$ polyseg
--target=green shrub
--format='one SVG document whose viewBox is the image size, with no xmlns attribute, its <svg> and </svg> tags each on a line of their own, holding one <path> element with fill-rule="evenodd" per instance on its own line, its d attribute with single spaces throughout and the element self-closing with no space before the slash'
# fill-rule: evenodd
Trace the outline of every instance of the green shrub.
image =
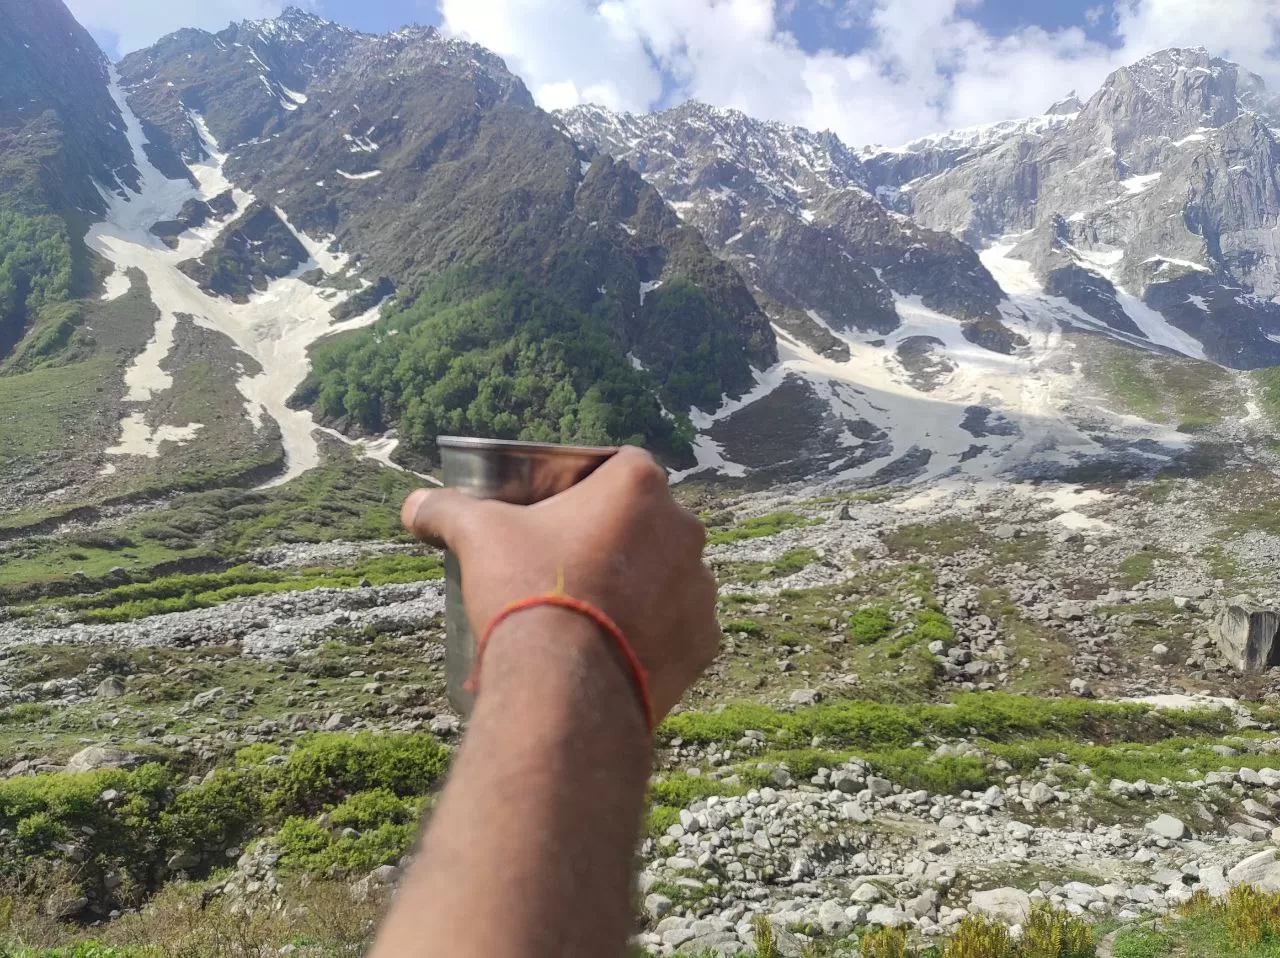
<svg viewBox="0 0 1280 958">
<path fill-rule="evenodd" d="M 889 610 L 876 606 L 869 606 L 858 609 L 851 618 L 849 628 L 851 639 L 860 644 L 874 644 L 894 631 L 895 624 Z"/>
<path fill-rule="evenodd" d="M 419 813 L 417 800 L 402 798 L 385 787 L 352 795 L 334 808 L 328 815 L 330 825 L 339 828 L 349 827 L 362 831 L 386 824 L 409 824 L 417 821 Z"/>
<path fill-rule="evenodd" d="M 646 440 L 654 446 L 687 448 L 687 436 L 667 418 L 651 392 L 652 375 L 632 368 L 619 347 L 604 315 L 582 313 L 518 276 L 487 276 L 456 271 L 439 276 L 410 306 L 364 330 L 333 337 L 315 347 L 310 375 L 299 389 L 299 398 L 327 420 L 347 420 L 371 432 L 397 426 L 407 449 L 434 459 L 436 436 L 448 433 L 514 439 L 602 444 Z"/>
<path fill-rule="evenodd" d="M 290 811 L 313 813 L 353 793 L 382 787 L 399 796 L 423 795 L 445 773 L 448 751 L 430 735 L 381 736 L 363 733 L 355 736 L 318 735 L 305 740 L 280 769 L 273 797 L 278 805 Z"/>
<path fill-rule="evenodd" d="M 374 826 L 354 836 L 347 835 L 336 826 L 325 828 L 313 821 L 299 817 L 291 817 L 285 822 L 277 836 L 283 859 L 291 867 L 314 875 L 353 874 L 365 873 L 382 864 L 394 864 L 412 847 L 417 831 L 417 824 L 388 822 Z"/>
<path fill-rule="evenodd" d="M 866 752 L 861 755 L 877 773 L 910 789 L 924 789 L 937 794 L 956 794 L 965 790 L 983 790 L 997 782 L 997 776 L 985 766 L 981 760 L 974 757 L 934 756 L 929 749 L 905 748 L 878 752 Z"/>
<path fill-rule="evenodd" d="M 949 644 L 954 638 L 954 630 L 948 617 L 943 613 L 932 610 L 923 610 L 914 613 L 912 631 L 918 641 L 927 644 L 937 640 Z"/>
<path fill-rule="evenodd" d="M 219 769 L 199 785 L 179 793 L 161 820 L 161 830 L 177 848 L 203 853 L 217 850 L 242 841 L 263 820 L 265 776 L 256 768 L 243 767 L 232 769 Z"/>
<path fill-rule="evenodd" d="M 53 843 L 73 839 L 89 853 L 75 880 L 99 892 L 102 872 L 110 866 L 124 870 L 129 877 L 124 887 L 153 888 L 164 862 L 175 852 L 196 852 L 208 864 L 219 860 L 218 852 L 291 820 L 286 833 L 295 855 L 307 868 L 355 871 L 393 860 L 413 843 L 419 801 L 445 773 L 448 751 L 429 735 L 313 735 L 299 744 L 282 764 L 260 765 L 272 748 L 258 745 L 246 749 L 235 762 L 193 786 L 180 789 L 172 772 L 155 763 L 130 771 L 111 769 L 80 774 L 60 773 L 0 780 L 0 829 L 10 829 L 19 854 L 0 857 L 0 875 L 19 876 L 35 857 L 63 858 Z M 330 809 L 334 828 L 323 846 L 314 843 L 307 816 Z M 361 833 L 354 838 L 340 834 L 348 826 Z M 118 793 L 111 802 L 101 799 L 107 789 Z"/>
<path fill-rule="evenodd" d="M 1093 958 L 1096 952 L 1092 930 L 1088 923 L 1042 901 L 1034 906 L 1024 926 L 1022 937 L 1018 943 L 1019 958 Z"/>
<path fill-rule="evenodd" d="M 1053 699 L 989 692 L 957 695 L 949 705 L 903 705 L 864 701 L 826 703 L 784 712 L 756 703 L 735 703 L 711 712 L 685 712 L 668 717 L 657 730 L 664 742 L 676 737 L 701 744 L 736 741 L 749 728 L 773 734 L 778 740 L 806 741 L 817 734 L 831 745 L 878 749 L 904 747 L 926 735 L 960 738 L 984 737 L 998 741 L 1022 737 L 1037 737 L 1055 733 L 1077 739 L 1157 741 L 1191 731 L 1219 734 L 1234 727 L 1229 713 L 1219 710 L 1160 712 L 1147 706 L 1063 698 Z"/>
<path fill-rule="evenodd" d="M 859 939 L 859 950 L 862 958 L 909 958 L 916 953 L 909 946 L 905 929 L 884 927 L 868 932 Z"/>
<path fill-rule="evenodd" d="M 754 619 L 744 618 L 742 619 L 732 619 L 725 622 L 723 626 L 724 631 L 731 634 L 742 633 L 750 635 L 759 635 L 764 631 L 763 626 Z"/>
<path fill-rule="evenodd" d="M 665 834 L 670 827 L 679 822 L 679 809 L 664 805 L 658 805 L 652 807 L 649 811 L 646 824 L 646 832 L 650 837 L 657 838 Z"/>
<path fill-rule="evenodd" d="M 696 776 L 680 773 L 671 773 L 651 781 L 649 793 L 651 802 L 656 805 L 665 805 L 683 809 L 697 800 L 716 795 L 724 796 L 736 794 L 737 790 L 721 782 L 702 776 Z"/>
<path fill-rule="evenodd" d="M 943 950 L 943 958 L 1015 958 L 1014 944 L 1007 927 L 1002 923 L 979 915 L 969 915 L 964 918 Z"/>
</svg>

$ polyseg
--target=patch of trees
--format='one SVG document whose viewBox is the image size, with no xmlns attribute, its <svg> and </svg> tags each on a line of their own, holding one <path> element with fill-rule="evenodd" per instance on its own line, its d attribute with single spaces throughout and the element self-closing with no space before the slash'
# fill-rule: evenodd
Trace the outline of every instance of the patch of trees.
<svg viewBox="0 0 1280 958">
<path fill-rule="evenodd" d="M 441 277 L 409 306 L 364 330 L 338 337 L 315 347 L 311 373 L 298 398 L 315 407 L 323 418 L 358 433 L 398 429 L 408 450 L 435 460 L 435 437 L 446 434 L 587 444 L 640 443 L 659 451 L 686 453 L 692 432 L 686 418 L 667 418 L 656 397 L 657 381 L 627 361 L 603 319 L 570 308 L 518 275 L 496 278 L 460 272 Z"/>
<path fill-rule="evenodd" d="M 31 215 L 0 207 L 0 357 L 18 342 L 41 308 L 65 302 L 70 296 L 73 269 L 71 247 L 65 224 L 58 217 L 50 215 Z"/>
</svg>

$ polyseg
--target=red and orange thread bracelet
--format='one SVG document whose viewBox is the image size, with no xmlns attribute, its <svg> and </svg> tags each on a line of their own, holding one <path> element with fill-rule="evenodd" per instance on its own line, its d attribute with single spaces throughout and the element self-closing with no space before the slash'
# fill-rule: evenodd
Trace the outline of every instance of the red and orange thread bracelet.
<svg viewBox="0 0 1280 958">
<path fill-rule="evenodd" d="M 622 655 L 631 673 L 647 728 L 652 732 L 656 725 L 647 672 L 619 626 L 604 612 L 590 603 L 573 597 L 564 592 L 563 573 L 561 570 L 555 590 L 512 602 L 493 616 L 476 646 L 473 670 L 464 687 L 473 694 L 478 690 L 480 669 L 485 651 L 494 631 L 507 619 L 520 612 L 539 607 L 557 607 L 576 613 L 592 621 L 610 638 Z"/>
</svg>

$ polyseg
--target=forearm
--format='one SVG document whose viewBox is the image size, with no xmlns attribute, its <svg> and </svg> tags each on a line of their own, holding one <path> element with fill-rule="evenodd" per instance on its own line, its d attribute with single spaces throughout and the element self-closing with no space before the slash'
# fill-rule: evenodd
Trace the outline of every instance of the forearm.
<svg viewBox="0 0 1280 958">
<path fill-rule="evenodd" d="M 437 955 L 453 958 L 599 958 L 620 952 L 629 926 L 629 885 L 652 749 L 628 675 L 615 659 L 607 640 L 589 621 L 562 610 L 536 608 L 513 617 L 494 635 L 487 651 L 475 713 L 445 791 L 374 954 L 376 958 Z"/>
</svg>

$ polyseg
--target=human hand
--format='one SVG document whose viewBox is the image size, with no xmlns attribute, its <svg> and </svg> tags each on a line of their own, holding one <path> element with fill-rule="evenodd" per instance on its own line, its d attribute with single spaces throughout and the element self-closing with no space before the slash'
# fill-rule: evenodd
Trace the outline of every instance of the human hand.
<svg viewBox="0 0 1280 958">
<path fill-rule="evenodd" d="M 716 655 L 721 632 L 715 615 L 716 583 L 701 559 L 706 533 L 701 523 L 672 499 L 664 470 L 643 450 L 626 446 L 591 475 L 560 495 L 527 507 L 474 498 L 456 489 L 417 490 L 406 499 L 401 512 L 405 527 L 421 540 L 444 542 L 461 564 L 464 599 L 473 633 L 479 637 L 493 616 L 512 602 L 553 591 L 562 572 L 565 593 L 597 606 L 619 626 L 648 674 L 656 719 L 665 716 Z"/>
</svg>

